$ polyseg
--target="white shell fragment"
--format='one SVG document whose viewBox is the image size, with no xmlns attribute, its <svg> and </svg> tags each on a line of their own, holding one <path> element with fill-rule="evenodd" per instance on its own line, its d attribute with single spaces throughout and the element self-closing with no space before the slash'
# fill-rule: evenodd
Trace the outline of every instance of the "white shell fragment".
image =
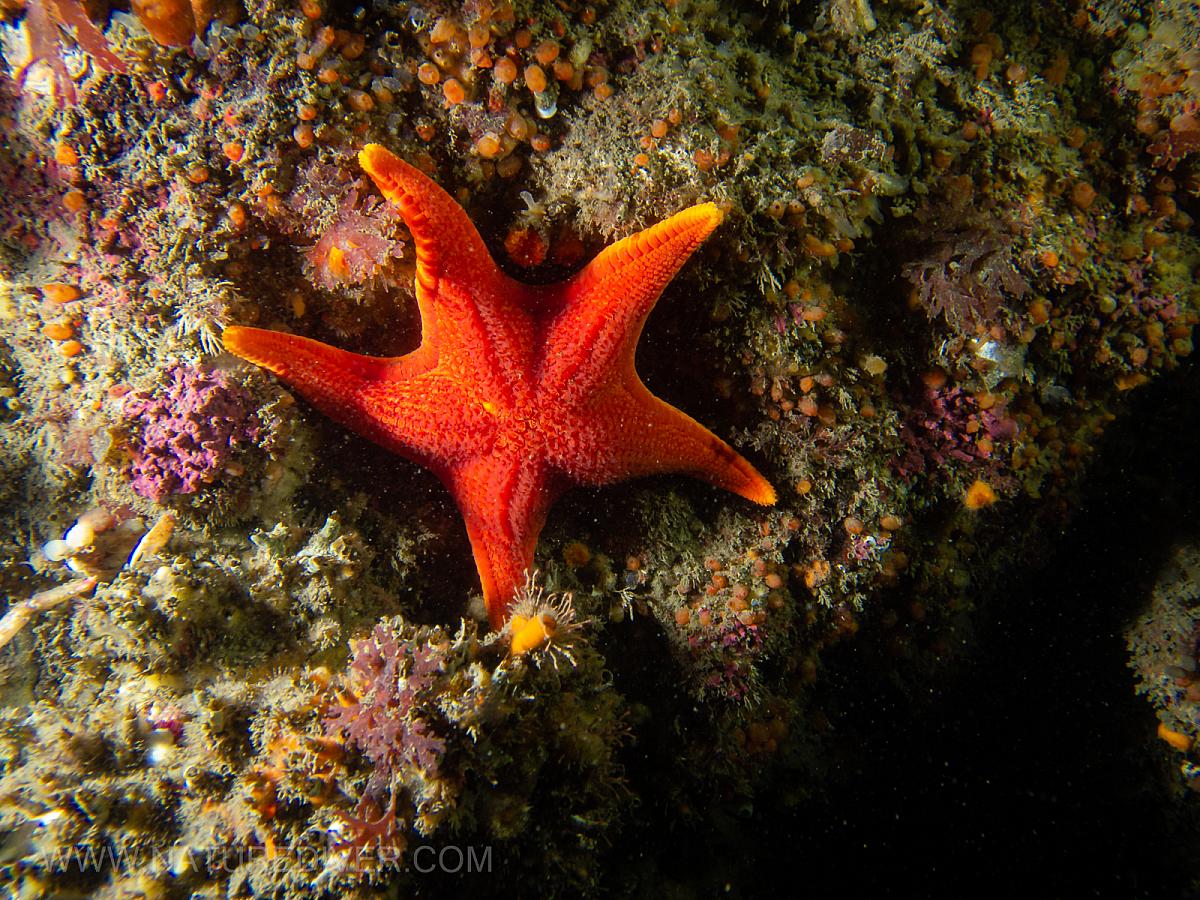
<svg viewBox="0 0 1200 900">
<path fill-rule="evenodd" d="M 81 517 L 67 532 L 64 538 L 65 543 L 69 546 L 72 551 L 79 551 L 91 547 L 94 542 L 96 531 L 90 523 Z"/>
<path fill-rule="evenodd" d="M 56 539 L 47 542 L 43 547 L 43 553 L 48 560 L 58 562 L 65 560 L 72 554 L 73 548 L 64 540 L 60 539 Z"/>
<path fill-rule="evenodd" d="M 134 549 L 128 561 L 128 567 L 135 567 L 141 560 L 153 556 L 165 547 L 173 532 L 175 524 L 175 519 L 173 515 L 165 512 L 143 536 Z"/>
<path fill-rule="evenodd" d="M 28 621 L 38 614 L 80 596 L 95 587 L 98 579 L 93 577 L 73 581 L 35 594 L 27 600 L 14 603 L 0 620 L 0 648 L 6 646 L 23 628 Z"/>
</svg>

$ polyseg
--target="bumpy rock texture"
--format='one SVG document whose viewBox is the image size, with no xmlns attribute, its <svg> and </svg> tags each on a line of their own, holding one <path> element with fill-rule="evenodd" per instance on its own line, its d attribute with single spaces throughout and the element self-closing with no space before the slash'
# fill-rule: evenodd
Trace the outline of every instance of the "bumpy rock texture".
<svg viewBox="0 0 1200 900">
<path fill-rule="evenodd" d="M 367 896 L 380 888 L 459 888 L 449 864 L 421 877 L 411 864 L 452 848 L 491 848 L 492 876 L 472 889 L 512 897 L 537 884 L 566 897 L 659 884 L 646 841 L 728 826 L 766 792 L 802 809 L 837 772 L 843 653 L 868 630 L 881 652 L 865 662 L 901 684 L 926 683 L 963 649 L 973 610 L 1057 531 L 1097 438 L 1135 392 L 1192 352 L 1198 296 L 1200 29 L 1190 3 L 966 6 L 921 0 L 746 4 L 477 2 L 460 7 L 268 1 L 206 18 L 182 2 L 198 32 L 183 49 L 129 13 L 94 10 L 96 31 L 58 28 L 85 7 L 69 0 L 0 3 L 0 520 L 0 586 L 16 601 L 70 580 L 96 554 L 106 558 L 95 593 L 44 612 L 0 652 L 0 872 L 19 894 Z M 638 366 L 651 388 L 738 447 L 781 491 L 768 513 L 675 478 L 568 496 L 553 512 L 537 552 L 543 585 L 573 594 L 575 626 L 524 655 L 461 613 L 478 589 L 460 522 L 440 484 L 309 413 L 276 382 L 222 354 L 218 334 L 230 322 L 291 330 L 368 354 L 397 355 L 416 345 L 411 241 L 362 180 L 353 156 L 368 141 L 384 143 L 439 180 L 464 206 L 513 276 L 556 281 L 610 241 L 703 199 L 723 204 L 726 220 L 665 294 L 647 325 Z M 1173 731 L 1194 738 L 1174 688 L 1144 673 Z M 170 539 L 130 564 L 126 553 L 170 508 Z M 82 514 L 112 525 L 95 544 L 58 545 Z M 41 60 L 19 76 L 31 31 Z"/>
</svg>

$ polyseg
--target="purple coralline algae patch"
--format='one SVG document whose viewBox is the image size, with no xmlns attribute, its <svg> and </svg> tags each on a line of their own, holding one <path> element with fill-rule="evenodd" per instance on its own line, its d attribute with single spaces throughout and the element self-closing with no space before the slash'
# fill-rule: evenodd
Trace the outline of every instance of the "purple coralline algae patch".
<svg viewBox="0 0 1200 900">
<path fill-rule="evenodd" d="M 415 767 L 431 777 L 436 775 L 445 747 L 444 741 L 431 732 L 418 711 L 434 687 L 441 668 L 441 659 L 433 648 L 398 639 L 389 629 L 379 624 L 370 638 L 359 643 L 350 669 L 352 685 L 358 697 L 357 701 L 334 709 L 325 719 L 326 734 L 344 738 L 363 753 L 374 765 L 371 789 L 381 792 L 408 767 Z"/>
<path fill-rule="evenodd" d="M 134 421 L 133 450 L 134 460 L 129 472 L 134 490 L 142 496 L 157 502 L 170 494 L 191 494 L 212 481 L 225 469 L 238 445 L 256 440 L 261 430 L 250 396 L 221 372 L 211 372 L 194 365 L 174 364 L 166 370 L 166 385 L 153 394 L 137 393 L 130 395 L 123 407 L 125 415 Z"/>
<path fill-rule="evenodd" d="M 706 691 L 715 696 L 738 702 L 743 701 L 752 694 L 755 677 L 755 665 L 763 654 L 764 634 L 759 626 L 745 625 L 732 618 L 710 633 L 691 635 L 688 640 L 688 646 L 696 666 L 697 673 Z"/>
<path fill-rule="evenodd" d="M 926 388 L 921 401 L 914 405 L 901 430 L 905 450 L 889 461 L 893 471 L 906 480 L 911 480 L 920 474 L 940 470 L 955 463 L 981 463 L 992 469 L 1000 464 L 988 447 L 1012 441 L 1018 431 L 1017 421 L 1008 415 L 1002 400 L 985 410 L 973 395 L 959 387 Z M 981 443 L 980 437 L 986 437 L 989 443 Z"/>
</svg>

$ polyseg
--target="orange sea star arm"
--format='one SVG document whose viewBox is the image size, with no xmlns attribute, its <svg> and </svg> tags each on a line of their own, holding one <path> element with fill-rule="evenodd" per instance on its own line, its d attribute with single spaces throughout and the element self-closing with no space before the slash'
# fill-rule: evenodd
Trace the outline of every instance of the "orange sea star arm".
<svg viewBox="0 0 1200 900">
<path fill-rule="evenodd" d="M 551 475 L 542 460 L 526 457 L 517 451 L 480 457 L 456 469 L 446 480 L 465 521 L 479 575 L 490 622 L 493 628 L 502 628 L 516 592 L 524 584 L 527 571 L 532 569 L 536 544 L 551 505 L 561 492 L 561 486 Z"/>
<path fill-rule="evenodd" d="M 607 389 L 590 402 L 586 420 L 578 423 L 578 432 L 573 445 L 565 441 L 555 442 L 570 453 L 569 459 L 550 458 L 555 464 L 569 466 L 578 482 L 599 485 L 617 482 L 625 478 L 657 474 L 678 473 L 690 475 L 762 505 L 773 505 L 777 496 L 772 486 L 755 468 L 724 441 L 683 412 L 656 397 L 634 375 L 620 384 Z"/>
<path fill-rule="evenodd" d="M 380 358 L 351 353 L 309 338 L 256 328 L 232 326 L 223 331 L 225 348 L 240 357 L 270 370 L 327 416 L 393 451 L 421 463 L 442 467 L 485 446 L 495 429 L 493 419 L 480 404 L 467 397 L 457 383 L 429 366 L 430 354 L 421 349 L 402 357 Z"/>
<path fill-rule="evenodd" d="M 493 403 L 510 406 L 517 400 L 515 393 L 528 383 L 529 349 L 534 343 L 534 324 L 527 308 L 530 288 L 505 276 L 494 262 L 476 228 L 460 205 L 434 181 L 378 144 L 369 144 L 359 153 L 359 162 L 386 198 L 394 204 L 411 231 L 416 251 L 416 293 L 422 322 L 422 346 L 436 354 L 439 365 L 472 380 Z"/>
<path fill-rule="evenodd" d="M 353 393 L 368 383 L 390 378 L 409 378 L 428 369 L 429 356 L 418 351 L 405 357 L 381 358 L 352 353 L 306 337 L 256 327 L 230 326 L 223 331 L 222 339 L 226 349 L 237 356 L 268 369 L 278 375 L 324 411 L 326 405 L 336 405 L 342 402 L 345 395 Z"/>
<path fill-rule="evenodd" d="M 723 215 L 713 203 L 707 203 L 688 208 L 666 220 L 607 247 L 564 286 L 566 302 L 562 313 L 552 322 L 547 337 L 540 389 L 547 394 L 562 394 L 564 404 L 579 402 L 606 380 L 633 372 L 635 350 L 645 321 L 665 286 L 722 219 Z"/>
</svg>

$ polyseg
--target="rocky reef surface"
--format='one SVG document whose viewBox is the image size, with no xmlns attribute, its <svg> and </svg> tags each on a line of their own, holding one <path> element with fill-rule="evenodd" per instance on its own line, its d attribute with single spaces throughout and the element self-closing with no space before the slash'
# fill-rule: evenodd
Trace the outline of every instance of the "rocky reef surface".
<svg viewBox="0 0 1200 900">
<path fill-rule="evenodd" d="M 1200 302 L 1200 25 L 1189 2 L 970 3 L 846 0 L 737 6 L 704 0 L 335 4 L 321 0 L 115 5 L 65 0 L 0 0 L 0 580 L 9 603 L 0 627 L 0 876 L 18 896 L 368 896 L 444 883 L 487 866 L 478 894 L 569 896 L 633 890 L 656 882 L 653 860 L 627 856 L 632 835 L 714 828 L 766 795 L 801 810 L 837 773 L 842 696 L 829 654 L 870 636 L 874 664 L 900 685 L 927 684 L 967 652 L 977 610 L 1015 572 L 1037 562 L 1067 520 L 1096 442 L 1140 390 L 1190 355 Z M 704 199 L 722 204 L 726 220 L 666 292 L 649 320 L 637 361 L 646 383 L 750 457 L 781 493 L 768 512 L 678 477 L 572 493 L 552 510 L 520 610 L 553 616 L 557 630 L 532 643 L 486 629 L 463 525 L 436 478 L 350 435 L 297 402 L 275 379 L 222 353 L 220 329 L 236 322 L 293 331 L 364 353 L 399 355 L 417 344 L 411 238 L 356 167 L 355 153 L 378 141 L 430 174 L 462 203 L 509 274 L 534 282 L 560 279 L 612 241 Z M 1164 739 L 1184 755 L 1194 752 L 1194 594 L 1164 594 L 1131 640 L 1143 688 L 1164 711 Z"/>
</svg>

